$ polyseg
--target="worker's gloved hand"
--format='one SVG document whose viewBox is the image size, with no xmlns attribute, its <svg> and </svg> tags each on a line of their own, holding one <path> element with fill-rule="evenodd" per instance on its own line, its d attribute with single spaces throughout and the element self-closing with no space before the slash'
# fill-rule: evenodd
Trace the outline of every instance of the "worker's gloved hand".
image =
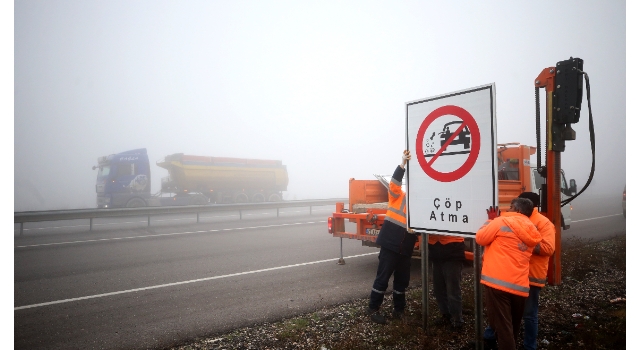
<svg viewBox="0 0 640 350">
<path fill-rule="evenodd" d="M 490 206 L 488 210 L 487 208 L 488 219 L 491 220 L 495 219 L 496 217 L 500 216 L 500 211 L 498 207 L 496 206 L 494 207 Z"/>
<path fill-rule="evenodd" d="M 411 159 L 411 155 L 409 150 L 405 150 L 403 151 L 402 160 L 402 167 L 404 167 L 406 165 L 407 161 Z"/>
</svg>

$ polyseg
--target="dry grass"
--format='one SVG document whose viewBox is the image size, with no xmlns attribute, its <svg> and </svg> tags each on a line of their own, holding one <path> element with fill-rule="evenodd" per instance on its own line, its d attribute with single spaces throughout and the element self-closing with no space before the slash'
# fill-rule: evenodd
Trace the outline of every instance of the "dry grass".
<svg viewBox="0 0 640 350">
<path fill-rule="evenodd" d="M 386 325 L 373 324 L 364 313 L 369 300 L 360 299 L 276 323 L 262 324 L 171 348 L 173 350 L 202 349 L 423 349 L 475 349 L 474 314 L 473 274 L 465 274 L 463 278 L 463 306 L 467 323 L 462 331 L 454 332 L 447 328 L 433 325 L 437 312 L 431 311 L 427 336 L 422 327 L 421 287 L 409 290 L 405 321 L 393 321 Z M 573 240 L 564 245 L 562 258 L 563 270 L 563 283 L 559 286 L 549 286 L 543 289 L 540 296 L 538 349 L 626 349 L 626 306 L 623 300 L 611 302 L 617 298 L 626 299 L 626 236 L 619 236 L 612 239 L 596 243 L 588 241 Z M 429 310 L 438 310 L 434 299 L 429 296 Z M 387 296 L 384 306 L 389 307 Z"/>
</svg>

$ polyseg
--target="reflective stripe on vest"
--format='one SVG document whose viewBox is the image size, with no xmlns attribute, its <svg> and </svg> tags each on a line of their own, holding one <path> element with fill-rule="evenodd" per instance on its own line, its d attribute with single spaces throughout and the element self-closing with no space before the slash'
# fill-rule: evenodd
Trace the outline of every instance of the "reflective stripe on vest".
<svg viewBox="0 0 640 350">
<path fill-rule="evenodd" d="M 482 280 L 504 287 L 517 291 L 527 293 L 529 292 L 529 288 L 528 286 L 526 287 L 518 285 L 508 282 L 495 278 L 484 275 L 481 275 L 481 280 Z"/>
<path fill-rule="evenodd" d="M 542 279 L 537 279 L 531 276 L 529 276 L 529 281 L 532 282 L 544 285 L 545 284 L 547 280 L 546 277 Z"/>
<path fill-rule="evenodd" d="M 399 204 L 398 201 L 390 201 L 390 205 L 387 209 L 385 220 L 387 220 L 399 226 L 404 227 L 406 226 L 406 215 L 404 211 L 406 203 L 406 196 L 403 196 Z M 400 208 L 393 207 L 392 205 L 397 205 L 400 204 Z M 390 190 L 389 192 L 390 196 L 392 193 Z"/>
<path fill-rule="evenodd" d="M 405 214 L 403 210 L 400 210 L 390 207 L 389 206 L 388 211 L 390 211 L 394 213 L 403 217 L 405 216 Z M 403 203 L 404 205 L 404 200 Z"/>
<path fill-rule="evenodd" d="M 385 221 L 388 221 L 393 223 L 401 227 L 405 227 L 405 222 L 401 222 L 393 218 L 388 215 L 385 217 Z"/>
<path fill-rule="evenodd" d="M 505 225 L 506 226 L 503 226 L 499 229 L 503 232 L 513 232 L 510 227 Z"/>
</svg>

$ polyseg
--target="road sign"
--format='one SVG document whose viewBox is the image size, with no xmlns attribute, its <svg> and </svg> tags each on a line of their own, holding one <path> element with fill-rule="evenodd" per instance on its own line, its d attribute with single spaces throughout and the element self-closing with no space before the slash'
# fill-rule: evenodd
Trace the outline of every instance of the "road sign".
<svg viewBox="0 0 640 350">
<path fill-rule="evenodd" d="M 417 157 L 419 164 L 428 176 L 437 181 L 445 182 L 449 182 L 458 180 L 467 174 L 476 162 L 479 153 L 480 145 L 479 127 L 469 112 L 458 106 L 448 105 L 439 108 L 430 113 L 420 126 L 416 139 L 416 154 L 420 155 L 424 154 L 424 157 Z M 424 139 L 425 133 L 437 118 L 448 116 L 446 115 L 452 115 L 460 118 L 460 121 L 452 121 L 445 124 L 441 133 L 441 144 L 430 149 L 438 151 L 434 153 L 427 153 L 422 145 L 429 145 L 433 138 L 432 136 L 428 141 Z M 468 154 L 463 164 L 455 170 L 450 172 L 441 172 L 433 168 L 432 164 L 440 157 L 455 155 Z M 456 144 L 462 144 L 465 150 L 454 152 L 446 152 L 447 148 Z M 450 131 L 450 126 L 458 128 L 453 132 Z"/>
<path fill-rule="evenodd" d="M 416 230 L 432 234 L 442 234 L 469 237 L 475 237 L 475 233 L 487 219 L 486 208 L 497 205 L 496 149 L 495 84 L 490 84 L 479 87 L 406 103 L 406 133 L 407 147 L 413 155 L 407 170 L 408 226 Z"/>
</svg>

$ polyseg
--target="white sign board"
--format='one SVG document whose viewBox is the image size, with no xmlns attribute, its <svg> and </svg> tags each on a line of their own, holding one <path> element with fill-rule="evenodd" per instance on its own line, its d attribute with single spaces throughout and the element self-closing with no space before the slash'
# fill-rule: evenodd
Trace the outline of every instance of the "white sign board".
<svg viewBox="0 0 640 350">
<path fill-rule="evenodd" d="M 436 234 L 470 237 L 475 237 L 475 233 L 487 219 L 487 209 L 491 206 L 497 206 L 497 175 L 495 92 L 495 84 L 488 85 L 406 103 L 406 131 L 407 149 L 411 151 L 412 158 L 407 169 L 408 226 L 414 230 Z"/>
</svg>

